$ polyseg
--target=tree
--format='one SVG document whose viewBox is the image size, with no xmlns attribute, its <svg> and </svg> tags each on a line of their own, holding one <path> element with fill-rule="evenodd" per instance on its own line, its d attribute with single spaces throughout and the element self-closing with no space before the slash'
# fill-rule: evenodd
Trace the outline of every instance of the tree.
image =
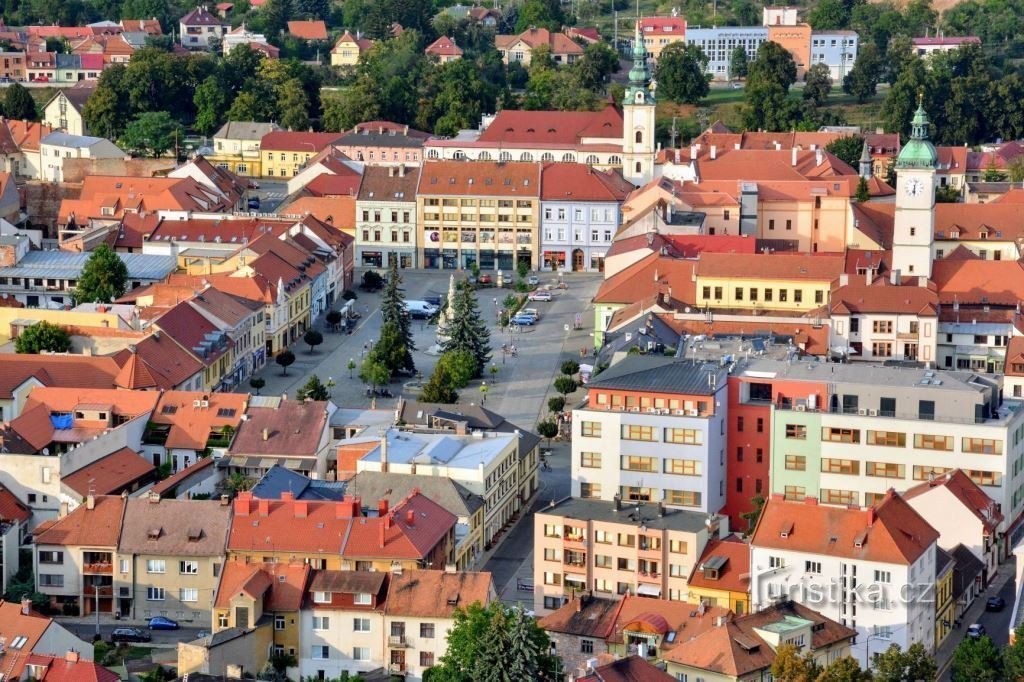
<svg viewBox="0 0 1024 682">
<path fill-rule="evenodd" d="M 870 682 L 873 678 L 871 672 L 862 670 L 857 660 L 851 656 L 845 656 L 834 661 L 822 670 L 814 682 Z M 919 678 L 922 679 L 934 679 L 932 678 Z"/>
<path fill-rule="evenodd" d="M 470 380 L 476 376 L 476 358 L 470 351 L 462 349 L 445 352 L 438 360 L 438 366 L 444 365 L 452 386 L 457 389 L 467 386 Z"/>
<path fill-rule="evenodd" d="M 864 177 L 859 177 L 855 193 L 855 198 L 857 202 L 863 203 L 870 200 L 870 190 L 867 181 Z"/>
<path fill-rule="evenodd" d="M 801 656 L 796 646 L 785 642 L 777 648 L 775 658 L 770 669 L 773 678 L 781 682 L 809 682 L 816 679 L 821 670 L 814 660 L 813 655 L 809 652 Z"/>
<path fill-rule="evenodd" d="M 575 391 L 577 387 L 577 383 L 571 376 L 561 375 L 555 379 L 554 384 L 555 389 L 564 396 Z"/>
<path fill-rule="evenodd" d="M 850 14 L 849 7 L 852 3 L 847 4 L 841 0 L 820 0 L 807 15 L 807 21 L 815 31 L 827 31 L 847 28 L 850 21 Z"/>
<path fill-rule="evenodd" d="M 301 131 L 309 128 L 310 121 L 309 114 L 309 100 L 303 88 L 301 81 L 297 78 L 292 78 L 281 87 L 277 105 L 280 116 L 281 126 L 289 130 Z"/>
<path fill-rule="evenodd" d="M 401 337 L 397 324 L 390 320 L 382 326 L 380 337 L 368 357 L 372 357 L 374 361 L 388 368 L 392 376 L 408 368 L 412 361 L 411 356 Z"/>
<path fill-rule="evenodd" d="M 244 474 L 240 472 L 236 472 L 229 475 L 224 481 L 224 487 L 230 492 L 235 494 L 252 489 L 256 483 L 256 479 L 248 477 Z"/>
<path fill-rule="evenodd" d="M 389 324 L 393 325 L 396 335 L 396 341 L 404 350 L 400 359 L 396 358 L 389 365 L 393 373 L 402 370 L 415 371 L 415 365 L 411 352 L 416 349 L 412 336 L 411 321 L 406 309 L 406 303 L 401 289 L 402 279 L 396 262 L 392 262 L 382 296 L 381 311 L 382 322 L 385 326 Z"/>
<path fill-rule="evenodd" d="M 960 191 L 955 187 L 951 185 L 947 185 L 943 186 L 939 186 L 935 188 L 935 199 L 937 203 L 957 203 L 960 198 Z"/>
<path fill-rule="evenodd" d="M 884 64 L 878 49 L 873 43 L 867 43 L 860 48 L 857 58 L 852 69 L 844 76 L 842 85 L 844 92 L 856 98 L 859 104 L 865 102 L 876 93 L 878 84 L 884 72 Z"/>
<path fill-rule="evenodd" d="M 287 367 L 293 364 L 296 359 L 294 353 L 286 349 L 276 356 L 275 361 L 278 365 L 282 367 L 282 376 L 287 375 Z"/>
<path fill-rule="evenodd" d="M 747 529 L 743 532 L 744 537 L 749 536 L 753 531 L 756 525 L 765 503 L 765 498 L 761 495 L 755 495 L 751 500 L 752 508 L 750 511 L 741 513 L 739 516 L 747 522 Z"/>
<path fill-rule="evenodd" d="M 1018 681 L 1024 679 L 1024 623 L 1016 627 L 1014 631 L 1013 642 L 1003 649 L 1004 671 L 1006 679 Z"/>
<path fill-rule="evenodd" d="M 294 9 L 292 0 L 268 0 L 262 8 L 261 13 L 264 22 L 265 30 L 268 36 L 275 38 L 281 34 L 287 27 L 287 23 L 292 17 L 294 13 Z"/>
<path fill-rule="evenodd" d="M 774 83 L 786 90 L 796 82 L 796 66 L 791 54 L 779 44 L 772 41 L 765 41 L 759 47 L 756 58 L 748 67 L 748 82 L 762 81 Z"/>
<path fill-rule="evenodd" d="M 516 22 L 514 32 L 521 33 L 531 27 L 544 28 L 551 30 L 557 30 L 562 24 L 564 17 L 560 8 L 560 3 L 556 0 L 527 0 L 520 9 Z"/>
<path fill-rule="evenodd" d="M 65 353 L 71 349 L 70 335 L 62 328 L 44 320 L 24 329 L 15 339 L 15 351 L 20 354 L 38 354 L 42 352 L 50 352 Z"/>
<path fill-rule="evenodd" d="M 577 73 L 581 85 L 592 90 L 597 90 L 601 88 L 608 77 L 619 70 L 619 56 L 607 42 L 601 41 L 587 45 L 581 58 L 572 66 Z"/>
<path fill-rule="evenodd" d="M 811 102 L 816 106 L 822 106 L 827 99 L 831 91 L 832 81 L 828 65 L 822 63 L 818 63 L 811 66 L 806 72 L 804 78 L 805 84 L 803 94 L 803 99 Z"/>
<path fill-rule="evenodd" d="M 325 315 L 325 320 L 330 326 L 333 331 L 336 331 L 342 320 L 342 315 L 340 311 L 336 310 L 331 310 Z"/>
<path fill-rule="evenodd" d="M 794 122 L 800 118 L 797 103 L 788 99 L 788 89 L 796 81 L 796 66 L 789 52 L 773 41 L 766 41 L 759 46 L 756 59 L 748 65 L 748 71 L 743 112 L 744 125 L 749 129 L 785 130 L 793 127 Z"/>
<path fill-rule="evenodd" d="M 859 160 L 863 151 L 864 139 L 856 135 L 848 135 L 836 139 L 830 142 L 825 146 L 825 150 L 834 155 L 855 169 L 858 169 Z"/>
<path fill-rule="evenodd" d="M 260 391 L 266 384 L 265 379 L 258 377 L 254 377 L 249 380 L 249 386 L 256 391 L 256 395 L 260 395 Z"/>
<path fill-rule="evenodd" d="M 424 402 L 447 404 L 455 404 L 458 400 L 459 396 L 453 387 L 454 383 L 446 365 L 439 362 L 427 382 L 421 390 L 420 399 Z"/>
<path fill-rule="evenodd" d="M 10 119 L 19 120 L 37 120 L 37 115 L 35 102 L 27 88 L 18 83 L 12 83 L 7 87 L 4 98 L 3 109 L 5 116 Z"/>
<path fill-rule="evenodd" d="M 307 381 L 305 385 L 298 390 L 295 395 L 295 400 L 302 401 L 308 399 L 319 401 L 327 401 L 330 397 L 328 387 L 322 383 L 318 376 L 312 375 Z"/>
<path fill-rule="evenodd" d="M 988 636 L 983 636 L 977 639 L 965 638 L 954 652 L 950 673 L 950 679 L 954 682 L 997 682 L 1004 679 L 1002 661 L 999 650 Z"/>
<path fill-rule="evenodd" d="M 887 649 L 873 657 L 874 673 L 874 679 L 878 682 L 916 682 L 920 680 L 936 680 L 937 669 L 935 659 L 929 655 L 922 644 L 917 643 L 904 650 L 897 644 L 890 645 Z"/>
<path fill-rule="evenodd" d="M 746 77 L 748 73 L 748 58 L 745 46 L 740 45 L 734 48 L 730 54 L 729 69 L 729 77 L 732 79 L 741 79 Z"/>
<path fill-rule="evenodd" d="M 376 404 L 376 391 L 378 387 L 386 385 L 391 380 L 391 370 L 385 365 L 376 361 L 372 354 L 364 360 L 360 373 L 360 379 L 371 387 L 371 406 L 375 408 Z"/>
<path fill-rule="evenodd" d="M 676 103 L 683 102 L 693 104 L 698 102 L 708 94 L 710 88 L 706 72 L 709 59 L 701 48 L 695 45 L 689 45 L 682 42 L 677 42 L 669 45 L 662 51 L 658 61 L 655 75 L 657 83 L 659 96 Z"/>
<path fill-rule="evenodd" d="M 564 409 L 566 402 L 565 396 L 555 396 L 548 399 L 548 410 L 554 413 L 560 413 Z"/>
<path fill-rule="evenodd" d="M 554 420 L 547 418 L 537 423 L 537 429 L 538 435 L 547 439 L 549 449 L 551 446 L 551 439 L 558 435 L 558 425 Z"/>
<path fill-rule="evenodd" d="M 94 250 L 82 269 L 75 291 L 75 299 L 77 303 L 93 302 L 98 303 L 108 303 L 122 296 L 127 289 L 128 270 L 123 260 L 106 244 L 102 244 Z"/>
<path fill-rule="evenodd" d="M 230 121 L 262 121 L 269 117 L 264 117 L 265 107 L 252 92 L 241 92 L 235 98 L 227 113 L 227 119 Z"/>
<path fill-rule="evenodd" d="M 467 350 L 476 358 L 476 370 L 473 377 L 479 377 L 490 358 L 491 349 L 489 344 L 490 334 L 488 327 L 481 318 L 477 299 L 472 290 L 461 284 L 456 290 L 453 304 L 453 318 L 446 321 L 440 333 L 444 338 L 441 349 L 445 353 L 456 350 Z"/>
<path fill-rule="evenodd" d="M 1007 178 L 1007 174 L 997 168 L 995 161 L 994 155 L 990 157 L 989 163 L 984 172 L 983 177 L 984 182 L 1004 182 Z"/>
<path fill-rule="evenodd" d="M 216 78 L 211 75 L 198 86 L 193 97 L 193 102 L 197 111 L 194 127 L 198 132 L 204 135 L 209 135 L 215 132 L 223 124 L 227 102 L 227 95 Z"/>
<path fill-rule="evenodd" d="M 465 608 L 456 609 L 453 629 L 449 632 L 447 649 L 431 677 L 448 682 L 469 682 L 497 680 L 532 680 L 553 678 L 557 668 L 565 668 L 550 652 L 551 645 L 546 632 L 539 627 L 534 619 L 523 612 L 520 608 L 510 609 L 497 600 L 484 607 L 477 602 Z"/>
<path fill-rule="evenodd" d="M 322 334 L 318 330 L 311 329 L 306 331 L 303 337 L 303 341 L 308 345 L 310 354 L 313 354 L 315 346 L 322 344 L 324 339 Z"/>
<path fill-rule="evenodd" d="M 580 369 L 580 366 L 578 362 L 574 360 L 567 360 L 562 363 L 560 369 L 562 374 L 572 376 L 578 373 Z"/>
<path fill-rule="evenodd" d="M 134 154 L 159 157 L 175 147 L 183 128 L 165 111 L 140 113 L 126 128 L 119 141 L 121 145 Z"/>
</svg>

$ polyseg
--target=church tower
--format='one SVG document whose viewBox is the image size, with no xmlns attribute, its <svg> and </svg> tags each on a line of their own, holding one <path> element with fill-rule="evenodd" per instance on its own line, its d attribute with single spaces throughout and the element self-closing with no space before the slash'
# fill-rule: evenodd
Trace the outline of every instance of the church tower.
<svg viewBox="0 0 1024 682">
<path fill-rule="evenodd" d="M 656 101 L 650 81 L 650 74 L 647 64 L 647 54 L 638 20 L 636 26 L 633 53 L 633 66 L 629 73 L 629 85 L 625 93 L 623 105 L 623 176 L 638 186 L 650 181 L 653 177 L 655 154 L 655 119 Z"/>
<path fill-rule="evenodd" d="M 934 233 L 936 150 L 928 138 L 929 123 L 919 97 L 919 106 L 913 117 L 911 138 L 901 150 L 895 162 L 897 176 L 894 225 L 892 268 L 900 270 L 902 275 L 930 278 L 932 266 Z"/>
</svg>

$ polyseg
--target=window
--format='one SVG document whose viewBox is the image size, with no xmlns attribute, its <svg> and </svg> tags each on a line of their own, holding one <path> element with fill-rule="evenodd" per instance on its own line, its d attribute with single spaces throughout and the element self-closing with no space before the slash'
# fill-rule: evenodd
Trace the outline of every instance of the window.
<svg viewBox="0 0 1024 682">
<path fill-rule="evenodd" d="M 123 574 L 129 573 L 130 569 L 130 563 L 128 559 L 119 559 L 119 572 Z"/>
<path fill-rule="evenodd" d="M 879 570 L 874 570 L 873 574 L 874 582 L 877 583 L 891 583 L 891 572 L 887 571 Z"/>
<path fill-rule="evenodd" d="M 313 645 L 311 648 L 311 657 L 315 660 L 327 660 L 329 657 L 329 647 L 325 645 Z M 358 648 L 353 650 L 354 652 L 354 658 L 359 650 Z"/>
<path fill-rule="evenodd" d="M 633 501 L 652 501 L 653 497 L 653 489 L 644 487 L 630 486 L 620 486 L 620 495 L 622 499 Z"/>
<path fill-rule="evenodd" d="M 873 332 L 876 334 L 891 334 L 892 332 L 893 325 L 892 321 L 880 320 L 875 320 L 873 323 Z"/>
<path fill-rule="evenodd" d="M 179 561 L 179 573 L 185 575 L 193 575 L 198 574 L 198 561 Z"/>
<path fill-rule="evenodd" d="M 737 416 L 737 431 L 739 432 L 743 432 L 744 430 L 744 417 L 742 416 Z"/>
<path fill-rule="evenodd" d="M 561 528 L 563 528 L 559 525 L 553 524 L 544 524 L 544 536 L 558 538 L 562 537 Z"/>
<path fill-rule="evenodd" d="M 548 572 L 544 572 L 544 584 L 549 585 L 554 585 L 556 586 L 561 585 L 561 579 L 562 577 L 560 573 Z"/>
<path fill-rule="evenodd" d="M 353 604 L 358 605 L 370 605 L 372 601 L 370 593 L 356 593 L 353 598 Z"/>
<path fill-rule="evenodd" d="M 873 462 L 869 461 L 865 463 L 865 474 L 868 476 L 890 478 L 905 478 L 905 465 L 901 464 L 881 462 Z"/>
<path fill-rule="evenodd" d="M 366 633 L 371 631 L 371 623 L 369 618 L 353 618 L 353 631 Z"/>
<path fill-rule="evenodd" d="M 581 482 L 580 495 L 581 498 L 592 499 L 600 499 L 602 494 L 602 487 L 600 483 L 585 482 Z"/>
<path fill-rule="evenodd" d="M 941 476 L 952 470 L 946 467 L 934 466 L 925 466 L 915 465 L 913 468 L 913 473 L 914 479 L 919 481 L 932 480 Z"/>
<path fill-rule="evenodd" d="M 165 593 L 164 588 L 160 587 L 147 587 L 147 601 L 163 601 L 165 598 Z"/>
<path fill-rule="evenodd" d="M 779 292 L 779 301 L 782 302 L 787 302 L 788 300 L 788 290 L 786 289 L 780 289 Z"/>
<path fill-rule="evenodd" d="M 166 572 L 165 560 L 147 560 L 146 565 L 146 569 L 147 573 L 162 574 Z"/>
<path fill-rule="evenodd" d="M 41 587 L 49 587 L 64 588 L 64 576 L 59 574 L 39 574 L 39 583 Z"/>
<path fill-rule="evenodd" d="M 788 439 L 806 440 L 807 434 L 807 429 L 806 425 L 800 424 L 786 424 L 785 437 Z"/>
<path fill-rule="evenodd" d="M 435 663 L 435 656 L 434 652 L 422 651 L 419 653 L 420 666 L 426 668 L 433 667 Z"/>
<path fill-rule="evenodd" d="M 899 432 L 877 431 L 867 430 L 867 444 L 886 447 L 905 447 L 906 443 L 906 434 Z"/>
<path fill-rule="evenodd" d="M 618 546 L 629 547 L 635 547 L 635 536 L 631 534 L 618 533 L 616 539 L 616 543 Z"/>
<path fill-rule="evenodd" d="M 286 619 L 284 615 L 277 614 L 274 618 L 274 629 L 280 631 L 284 630 L 286 626 Z"/>
<path fill-rule="evenodd" d="M 671 474 L 694 476 L 701 476 L 701 464 L 699 460 L 679 459 L 666 459 L 664 462 L 664 473 Z"/>
<path fill-rule="evenodd" d="M 756 423 L 756 433 L 764 433 L 764 420 L 762 417 L 758 417 Z"/>
<path fill-rule="evenodd" d="M 217 618 L 218 628 L 227 628 L 229 623 L 229 617 L 227 613 L 218 613 Z"/>
<path fill-rule="evenodd" d="M 872 354 L 877 357 L 892 357 L 892 344 L 889 342 L 872 342 Z"/>
<path fill-rule="evenodd" d="M 665 490 L 665 494 L 664 501 L 668 504 L 687 507 L 701 507 L 701 493 L 693 491 L 673 490 Z"/>
<path fill-rule="evenodd" d="M 316 616 L 314 615 L 312 619 L 312 630 L 330 630 L 330 620 L 329 616 Z"/>
<path fill-rule="evenodd" d="M 600 468 L 602 464 L 601 452 L 582 452 L 581 457 L 580 466 L 583 468 Z"/>
<path fill-rule="evenodd" d="M 331 593 L 317 591 L 313 593 L 313 602 L 316 603 L 323 604 L 330 603 L 332 599 Z"/>
<path fill-rule="evenodd" d="M 802 303 L 802 293 L 803 293 L 801 289 L 794 289 L 794 294 L 793 298 L 794 302 L 798 303 Z"/>
<path fill-rule="evenodd" d="M 38 554 L 40 564 L 63 564 L 63 551 L 41 551 Z"/>
<path fill-rule="evenodd" d="M 953 436 L 944 436 L 925 434 L 915 434 L 914 439 L 914 448 L 944 451 L 953 451 Z"/>
<path fill-rule="evenodd" d="M 965 472 L 974 482 L 980 486 L 997 486 L 1001 485 L 1001 475 L 997 472 L 973 470 L 965 470 Z"/>
<path fill-rule="evenodd" d="M 199 599 L 198 588 L 180 588 L 179 593 L 179 600 L 182 602 L 198 602 Z"/>
<path fill-rule="evenodd" d="M 816 290 L 815 293 L 815 304 L 819 304 L 823 303 L 823 290 Z"/>
<path fill-rule="evenodd" d="M 806 457 L 799 455 L 786 455 L 785 460 L 785 466 L 786 470 L 801 471 L 806 471 Z"/>
<path fill-rule="evenodd" d="M 785 567 L 785 558 L 778 556 L 769 556 L 769 569 L 777 569 Z"/>
<path fill-rule="evenodd" d="M 666 428 L 664 433 L 665 441 L 669 443 L 699 445 L 703 444 L 703 432 L 695 429 Z"/>
<path fill-rule="evenodd" d="M 851 443 L 860 443 L 860 429 L 851 429 L 827 427 L 822 427 L 822 440 L 830 442 Z"/>
<path fill-rule="evenodd" d="M 795 486 L 787 485 L 784 489 L 784 496 L 786 500 L 802 500 L 806 495 L 806 489 L 802 486 Z"/>
<path fill-rule="evenodd" d="M 621 456 L 621 469 L 626 471 L 655 472 L 657 469 L 657 458 L 653 457 L 631 456 Z"/>
<path fill-rule="evenodd" d="M 962 448 L 963 452 L 978 454 L 983 454 L 1002 455 L 1002 440 L 984 439 L 980 438 L 964 437 L 962 440 Z"/>
<path fill-rule="evenodd" d="M 681 540 L 669 540 L 669 550 L 671 553 L 688 554 L 688 542 Z"/>
<path fill-rule="evenodd" d="M 435 625 L 431 623 L 420 623 L 420 638 L 433 639 L 435 636 Z"/>
<path fill-rule="evenodd" d="M 625 440 L 630 440 L 656 442 L 655 431 L 655 427 L 640 425 L 623 425 L 621 428 L 621 437 Z"/>
<path fill-rule="evenodd" d="M 580 639 L 580 652 L 583 654 L 592 654 L 594 651 L 594 641 L 590 639 Z"/>
<path fill-rule="evenodd" d="M 735 287 L 734 297 L 736 301 L 743 301 L 743 287 Z"/>
<path fill-rule="evenodd" d="M 858 493 L 855 491 L 821 488 L 820 493 L 820 498 L 823 503 L 833 504 L 852 505 L 857 504 L 858 497 Z"/>
<path fill-rule="evenodd" d="M 581 421 L 581 435 L 585 437 L 601 437 L 602 433 L 602 426 L 600 422 L 586 421 Z"/>
<path fill-rule="evenodd" d="M 822 572 L 821 567 L 821 563 L 818 561 L 805 561 L 805 572 L 808 573 L 820 574 Z"/>
<path fill-rule="evenodd" d="M 860 462 L 856 460 L 831 458 L 823 458 L 821 461 L 821 471 L 824 473 L 844 474 L 853 475 L 858 475 Z"/>
</svg>

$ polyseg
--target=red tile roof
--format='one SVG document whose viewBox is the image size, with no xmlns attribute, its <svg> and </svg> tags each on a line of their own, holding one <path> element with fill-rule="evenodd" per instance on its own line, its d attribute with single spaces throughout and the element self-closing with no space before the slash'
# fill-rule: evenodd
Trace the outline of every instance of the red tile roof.
<svg viewBox="0 0 1024 682">
<path fill-rule="evenodd" d="M 958 260 L 941 259 L 934 262 L 932 268 L 932 280 L 937 286 L 941 303 L 948 304 L 955 302 L 962 304 L 985 304 L 1015 306 L 1019 301 L 1024 300 L 1024 264 L 1018 261 Z"/>
<path fill-rule="evenodd" d="M 642 17 L 640 20 L 640 29 L 645 36 L 660 35 L 669 35 L 684 36 L 686 31 L 687 21 L 682 17 Z"/>
<path fill-rule="evenodd" d="M 24 522 L 28 520 L 32 513 L 30 509 L 18 500 L 18 498 L 4 486 L 0 485 L 0 521 L 13 521 Z"/>
<path fill-rule="evenodd" d="M 451 618 L 456 609 L 465 609 L 475 603 L 485 606 L 496 597 L 491 573 L 466 571 L 450 573 L 444 570 L 428 570 L 424 569 L 395 574 L 391 577 L 386 600 L 386 614 L 396 616 L 430 618 Z"/>
<path fill-rule="evenodd" d="M 13 398 L 13 390 L 30 378 L 34 378 L 45 386 L 85 388 L 112 388 L 119 370 L 118 366 L 111 358 L 94 356 L 70 355 L 27 355 L 7 354 L 3 360 L 3 372 L 0 372 L 0 398 Z"/>
<path fill-rule="evenodd" d="M 495 45 L 497 49 L 501 50 L 510 48 L 520 41 L 532 49 L 541 46 L 549 46 L 553 55 L 582 55 L 584 49 L 563 33 L 552 32 L 547 29 L 532 27 L 517 35 L 495 35 Z"/>
<path fill-rule="evenodd" d="M 894 564 L 913 564 L 938 538 L 938 532 L 903 499 L 890 490 L 878 506 L 861 509 L 822 505 L 812 502 L 789 501 L 774 496 L 766 502 L 751 539 L 751 547 L 776 549 Z"/>
<path fill-rule="evenodd" d="M 78 652 L 68 652 L 64 657 L 35 654 L 28 657 L 27 665 L 34 666 L 33 670 L 42 670 L 33 674 L 33 679 L 43 682 L 120 682 L 120 676 L 92 661 L 80 660 Z"/>
<path fill-rule="evenodd" d="M 610 138 L 620 145 L 623 132 L 623 119 L 621 110 L 610 105 L 597 112 L 530 111 L 505 109 L 499 112 L 479 138 L 480 143 L 516 143 L 577 145 L 584 138 Z"/>
<path fill-rule="evenodd" d="M 1021 223 L 1019 210 L 1014 203 L 995 202 L 984 204 L 938 203 L 935 207 L 935 218 L 934 229 L 936 239 L 955 240 L 972 240 L 985 239 L 993 241 L 1016 241 L 1024 236 L 1024 227 Z M 953 236 L 954 231 L 959 233 L 958 237 Z"/>
<path fill-rule="evenodd" d="M 936 488 L 945 488 L 967 508 L 984 525 L 987 532 L 993 533 L 1004 518 L 997 504 L 966 474 L 960 469 L 956 469 L 933 480 L 923 482 L 902 493 L 902 497 L 907 500 L 912 500 Z"/>
<path fill-rule="evenodd" d="M 393 514 L 375 523 L 353 523 L 342 553 L 347 557 L 367 559 L 380 557 L 396 559 L 427 558 L 438 544 L 443 543 L 449 532 L 454 527 L 457 520 L 456 516 L 414 489 L 407 497 L 393 507 Z M 383 524 L 383 544 L 380 528 Z"/>
<path fill-rule="evenodd" d="M 629 304 L 652 295 L 662 293 L 670 294 L 671 299 L 691 303 L 695 302 L 696 286 L 694 280 L 694 272 L 698 261 L 679 259 L 652 253 L 603 282 L 594 298 L 594 303 L 610 303 Z"/>
<path fill-rule="evenodd" d="M 3 664 L 5 678 L 19 680 L 35 647 L 53 623 L 52 619 L 30 609 L 27 615 L 22 613 L 21 604 L 0 600 L 0 637 L 7 643 L 13 642 L 17 636 L 28 638 L 19 650 L 7 649 Z"/>
<path fill-rule="evenodd" d="M 785 279 L 832 281 L 838 278 L 844 271 L 845 261 L 843 254 L 804 254 L 770 253 L 736 254 L 702 253 L 697 261 L 696 272 L 697 277 L 711 277 Z"/>
<path fill-rule="evenodd" d="M 702 253 L 727 253 L 752 254 L 756 252 L 756 239 L 748 236 L 730 235 L 664 235 L 666 241 L 682 258 L 699 258 Z"/>
<path fill-rule="evenodd" d="M 674 682 L 676 679 L 653 664 L 637 656 L 633 655 L 594 668 L 593 672 L 577 679 L 577 682 Z"/>
<path fill-rule="evenodd" d="M 36 531 L 35 545 L 46 545 L 116 547 L 120 534 L 125 501 L 120 495 L 95 497 L 95 508 L 88 509 L 88 503 L 81 505 L 66 516 L 56 521 L 41 531 Z"/>
<path fill-rule="evenodd" d="M 315 20 L 311 21 L 287 21 L 288 33 L 303 40 L 328 40 L 328 34 L 326 25 L 323 20 Z"/>
<path fill-rule="evenodd" d="M 911 284 L 899 286 L 891 284 L 887 277 L 877 277 L 872 284 L 857 283 L 835 288 L 830 297 L 830 312 L 838 315 L 884 313 L 917 315 L 927 317 L 936 317 L 938 313 L 938 294 L 930 287 Z"/>
<path fill-rule="evenodd" d="M 698 563 L 694 567 L 688 581 L 688 586 L 747 594 L 750 590 L 750 545 L 737 536 L 732 534 L 724 538 L 713 540 L 706 545 Z M 721 557 L 727 560 L 719 572 L 717 581 L 706 578 L 702 566 L 713 557 Z"/>
<path fill-rule="evenodd" d="M 135 353 L 144 364 L 147 371 L 154 379 L 158 388 L 166 390 L 177 388 L 204 368 L 200 361 L 181 345 L 168 335 L 157 330 L 135 344 Z M 131 358 L 132 353 L 129 349 L 125 349 L 111 356 L 117 362 L 122 365 L 126 364 Z"/>
<path fill-rule="evenodd" d="M 318 453 L 324 432 L 327 427 L 327 403 L 320 401 L 303 401 L 287 400 L 281 402 L 277 408 L 261 407 L 250 407 L 247 411 L 247 419 L 240 424 L 230 449 L 231 455 L 268 457 L 275 456 L 300 457 L 315 457 Z"/>
<path fill-rule="evenodd" d="M 208 467 L 213 465 L 216 460 L 212 457 L 202 457 L 192 464 L 178 471 L 169 477 L 155 484 L 151 489 L 152 492 L 163 496 L 168 494 L 184 481 L 193 475 L 197 474 Z"/>
<path fill-rule="evenodd" d="M 297 131 L 288 131 L 278 130 L 265 134 L 260 143 L 260 151 L 284 151 L 318 153 L 342 136 L 342 133 L 328 133 Z"/>
<path fill-rule="evenodd" d="M 540 194 L 541 164 L 525 162 L 507 162 L 503 163 L 480 161 L 441 161 L 426 161 L 421 170 L 418 189 L 419 195 L 452 195 L 518 197 L 536 197 Z"/>
<path fill-rule="evenodd" d="M 567 201 L 622 202 L 635 188 L 632 183 L 624 179 L 618 171 L 611 169 L 602 172 L 584 164 L 568 163 L 544 163 L 542 170 L 541 181 L 542 185 L 541 199 L 549 201 Z"/>
<path fill-rule="evenodd" d="M 349 43 L 356 44 L 360 52 L 370 49 L 373 45 L 375 41 L 363 38 L 356 38 L 350 31 L 346 29 L 341 37 L 336 41 L 332 51 L 337 51 L 342 43 Z"/>
<path fill-rule="evenodd" d="M 1015 336 L 1010 337 L 1005 356 L 1005 376 L 1011 376 L 1020 377 L 1024 376 L 1024 371 L 1019 370 L 1015 367 L 1019 365 L 1024 365 L 1024 336 Z"/>
<path fill-rule="evenodd" d="M 133 484 L 143 479 L 155 476 L 156 468 L 147 460 L 129 448 L 125 447 L 101 458 L 69 475 L 62 476 L 61 483 L 82 496 L 90 494 L 101 495 L 112 495 L 131 488 Z"/>
<path fill-rule="evenodd" d="M 158 383 L 146 366 L 145 362 L 141 360 L 133 348 L 129 348 L 129 355 L 115 378 L 115 383 L 119 388 L 130 389 L 145 389 L 158 387 Z"/>
<path fill-rule="evenodd" d="M 155 325 L 179 344 L 206 366 L 212 366 L 232 348 L 234 344 L 225 333 L 220 330 L 186 301 L 173 307 L 156 319 Z"/>
<path fill-rule="evenodd" d="M 161 393 L 160 401 L 150 418 L 151 423 L 170 425 L 165 447 L 201 451 L 205 449 L 212 432 L 222 432 L 227 425 L 235 431 L 242 422 L 248 402 L 249 394 L 216 392 L 210 393 L 179 391 L 167 391 Z"/>
<path fill-rule="evenodd" d="M 452 57 L 461 56 L 464 52 L 456 43 L 454 39 L 447 36 L 441 36 L 427 47 L 424 52 L 428 55 L 433 55 L 441 57 L 447 56 Z"/>
<path fill-rule="evenodd" d="M 264 610 L 272 612 L 297 612 L 301 607 L 303 598 L 310 575 L 310 568 L 308 564 L 296 563 L 252 563 L 237 561 L 230 561 L 224 564 L 216 601 L 216 608 L 228 608 L 232 597 L 241 592 L 258 601 L 262 601 Z"/>
<path fill-rule="evenodd" d="M 912 42 L 914 46 L 940 46 L 955 45 L 957 46 L 965 44 L 974 43 L 981 44 L 980 38 L 976 36 L 960 36 L 956 37 L 952 36 L 934 36 L 932 37 L 924 37 L 914 38 Z"/>
</svg>

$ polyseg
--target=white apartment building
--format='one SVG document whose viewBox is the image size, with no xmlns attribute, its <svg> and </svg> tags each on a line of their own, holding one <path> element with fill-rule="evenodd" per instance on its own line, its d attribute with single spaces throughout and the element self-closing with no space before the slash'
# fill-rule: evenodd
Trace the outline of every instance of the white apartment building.
<svg viewBox="0 0 1024 682">
<path fill-rule="evenodd" d="M 572 466 L 572 496 L 608 500 L 654 502 L 711 513 L 719 511 L 725 503 L 725 465 L 727 394 L 726 370 L 716 365 L 706 366 L 672 358 L 636 355 L 627 357 L 608 368 L 588 384 L 589 394 L 584 407 L 573 411 Z"/>
<path fill-rule="evenodd" d="M 366 166 L 356 204 L 356 262 L 360 267 L 386 269 L 394 262 L 402 269 L 418 267 L 416 259 L 417 246 L 416 191 L 419 180 L 420 166 Z"/>
<path fill-rule="evenodd" d="M 42 164 L 40 181 L 60 183 L 64 181 L 63 167 L 65 159 L 120 159 L 126 156 L 125 152 L 105 138 L 77 135 L 61 132 L 53 132 L 40 140 L 40 153 Z"/>
<path fill-rule="evenodd" d="M 935 603 L 928 596 L 935 593 L 937 532 L 900 496 L 889 493 L 876 507 L 862 508 L 819 505 L 816 500 L 788 501 L 774 497 L 766 502 L 751 542 L 751 598 L 754 611 L 766 608 L 779 599 L 791 599 L 859 632 L 851 653 L 865 667 L 872 655 L 895 643 L 904 649 L 918 642 L 931 652 L 934 642 Z"/>
</svg>

